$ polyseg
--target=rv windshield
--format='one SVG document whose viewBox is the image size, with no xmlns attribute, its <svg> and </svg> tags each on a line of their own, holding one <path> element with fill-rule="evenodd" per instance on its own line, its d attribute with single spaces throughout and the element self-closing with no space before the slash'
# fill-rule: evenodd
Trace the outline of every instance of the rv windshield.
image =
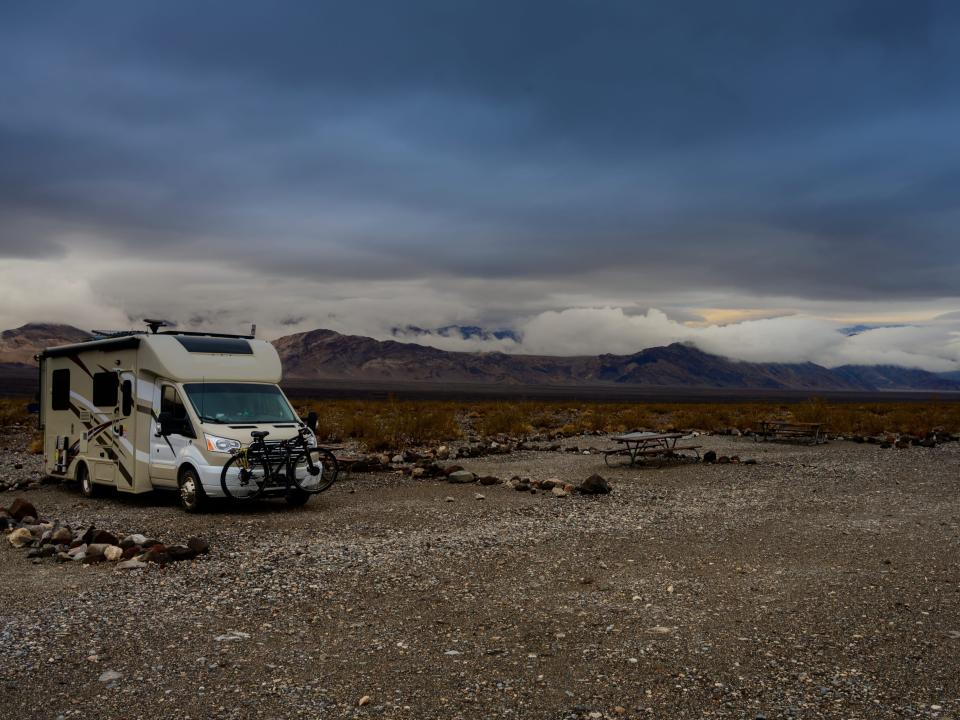
<svg viewBox="0 0 960 720">
<path fill-rule="evenodd" d="M 183 386 L 190 401 L 202 422 L 221 423 L 261 423 L 296 422 L 297 418 L 278 386 L 266 384 L 234 383 L 188 383 Z"/>
</svg>

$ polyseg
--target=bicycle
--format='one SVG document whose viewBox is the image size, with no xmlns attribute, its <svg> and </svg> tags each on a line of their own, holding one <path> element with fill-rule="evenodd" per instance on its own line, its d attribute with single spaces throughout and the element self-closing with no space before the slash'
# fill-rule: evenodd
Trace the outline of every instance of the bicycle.
<svg viewBox="0 0 960 720">
<path fill-rule="evenodd" d="M 251 431 L 252 443 L 236 451 L 223 467 L 221 474 L 221 487 L 226 497 L 240 501 L 249 501 L 263 494 L 286 494 L 288 498 L 301 498 L 304 503 L 310 496 L 327 490 L 336 480 L 339 470 L 337 459 L 330 450 L 310 445 L 307 440 L 312 434 L 305 428 L 301 428 L 294 439 L 267 442 L 268 431 Z"/>
</svg>

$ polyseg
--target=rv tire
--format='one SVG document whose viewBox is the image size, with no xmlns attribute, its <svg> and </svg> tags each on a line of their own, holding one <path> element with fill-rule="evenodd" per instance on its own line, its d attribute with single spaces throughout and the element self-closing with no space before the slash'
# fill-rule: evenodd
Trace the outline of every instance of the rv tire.
<svg viewBox="0 0 960 720">
<path fill-rule="evenodd" d="M 294 507 L 299 507 L 304 505 L 309 501 L 311 494 L 298 489 L 291 489 L 286 495 L 285 497 L 288 504 Z"/>
<path fill-rule="evenodd" d="M 77 467 L 76 474 L 76 478 L 79 483 L 81 494 L 89 499 L 99 495 L 100 488 L 93 482 L 88 469 L 85 463 L 81 462 Z"/>
<path fill-rule="evenodd" d="M 193 468 L 188 466 L 181 470 L 178 481 L 180 502 L 183 509 L 188 512 L 195 513 L 202 511 L 206 504 L 206 496 L 204 492 L 202 484 L 197 473 Z"/>
</svg>

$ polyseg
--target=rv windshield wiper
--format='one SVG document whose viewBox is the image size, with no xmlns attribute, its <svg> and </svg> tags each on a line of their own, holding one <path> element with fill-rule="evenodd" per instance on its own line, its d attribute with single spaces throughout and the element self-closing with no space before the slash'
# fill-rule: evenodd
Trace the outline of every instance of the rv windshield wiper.
<svg viewBox="0 0 960 720">
<path fill-rule="evenodd" d="M 217 418 L 200 415 L 199 418 L 202 422 L 207 422 L 219 424 L 224 424 L 224 421 Z"/>
</svg>

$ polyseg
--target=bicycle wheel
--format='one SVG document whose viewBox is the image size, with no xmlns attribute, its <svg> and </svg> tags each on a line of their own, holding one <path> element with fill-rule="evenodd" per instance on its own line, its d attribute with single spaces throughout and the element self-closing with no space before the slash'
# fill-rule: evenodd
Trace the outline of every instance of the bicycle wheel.
<svg viewBox="0 0 960 720">
<path fill-rule="evenodd" d="M 298 488 L 308 493 L 315 494 L 327 490 L 336 480 L 339 470 L 337 459 L 331 451 L 321 448 L 311 448 L 306 451 L 302 451 L 293 461 L 294 468 L 293 481 Z"/>
<path fill-rule="evenodd" d="M 242 455 L 235 455 L 224 465 L 221 474 L 221 487 L 226 497 L 237 501 L 249 501 L 261 494 L 266 483 L 266 473 L 264 467 L 249 457 L 245 463 Z M 248 464 L 247 469 L 242 466 Z"/>
</svg>

